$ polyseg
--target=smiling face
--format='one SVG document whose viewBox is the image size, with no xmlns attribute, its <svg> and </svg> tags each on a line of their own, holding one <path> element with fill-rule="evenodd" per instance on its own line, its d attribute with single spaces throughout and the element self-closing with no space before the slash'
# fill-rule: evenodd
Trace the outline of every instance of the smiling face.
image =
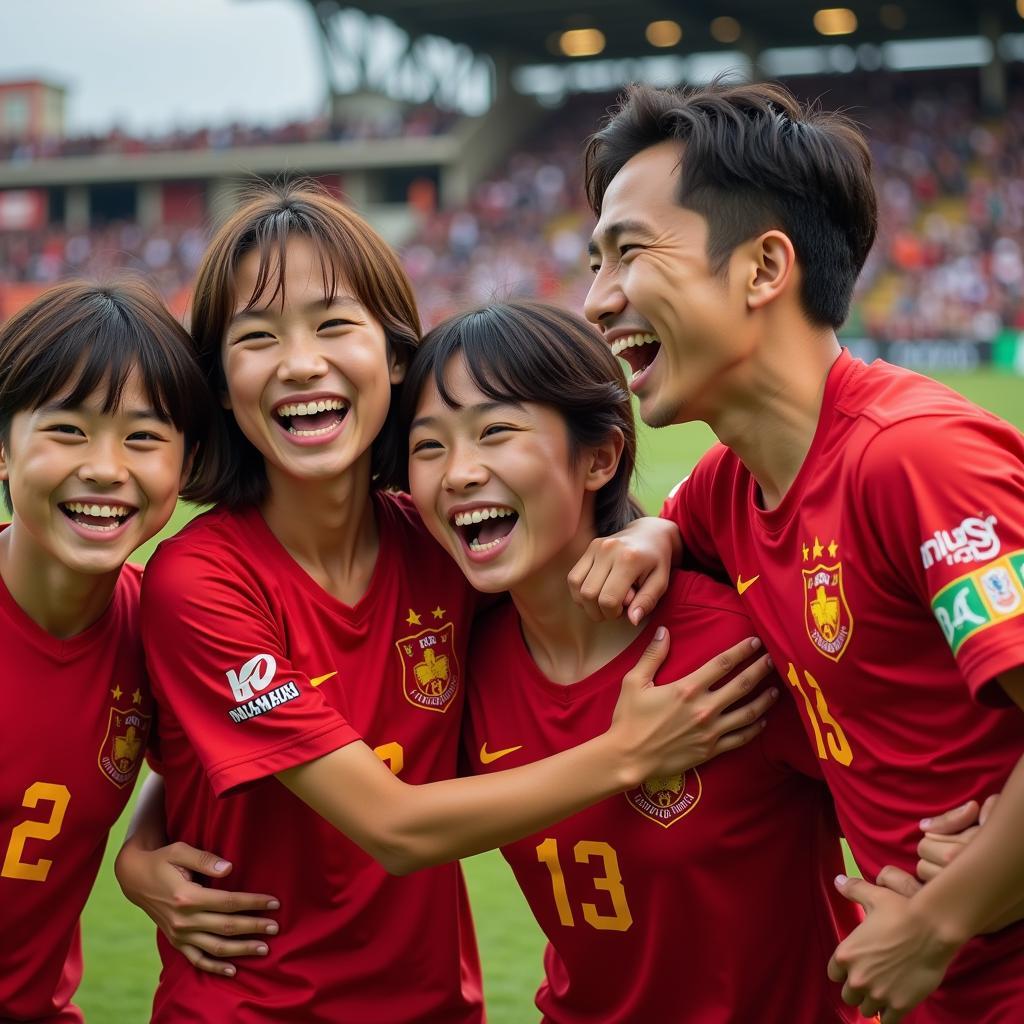
<svg viewBox="0 0 1024 1024">
<path fill-rule="evenodd" d="M 431 378 L 425 383 L 411 428 L 409 476 L 413 499 L 431 533 L 453 555 L 471 585 L 488 593 L 506 591 L 547 570 L 583 537 L 589 540 L 594 534 L 592 493 L 605 483 L 615 469 L 594 471 L 587 452 L 578 452 L 573 460 L 567 426 L 561 414 L 548 406 L 532 403 L 499 403 L 488 397 L 473 383 L 461 357 L 454 357 L 446 369 L 445 384 L 457 406 L 447 406 Z"/>
<path fill-rule="evenodd" d="M 274 267 L 263 294 L 257 294 L 260 255 L 254 250 L 240 260 L 235 281 L 236 307 L 223 341 L 222 357 L 227 389 L 224 400 L 245 436 L 261 452 L 269 467 L 303 480 L 335 478 L 361 462 L 368 467 L 372 444 L 386 420 L 391 398 L 391 385 L 400 381 L 404 369 L 390 357 L 384 330 L 342 280 L 333 296 L 325 294 L 321 261 L 315 247 L 306 239 L 295 235 L 287 243 L 280 293 L 272 294 L 279 275 Z"/>
<path fill-rule="evenodd" d="M 704 217 L 679 205 L 676 196 L 682 147 L 667 141 L 644 150 L 627 162 L 606 188 L 591 248 L 591 265 L 596 275 L 585 303 L 586 317 L 598 326 L 614 353 L 628 362 L 632 376 L 629 387 L 637 396 L 643 421 L 654 427 L 715 416 L 728 372 L 750 353 L 750 329 L 743 271 L 729 262 L 722 274 L 712 270 L 707 255 L 708 226 Z"/>
<path fill-rule="evenodd" d="M 14 414 L 0 460 L 0 478 L 9 482 L 13 507 L 13 530 L 26 535 L 45 559 L 84 575 L 116 573 L 134 550 L 164 527 L 175 506 L 183 478 L 185 446 L 181 432 L 154 411 L 135 370 L 127 378 L 118 408 L 104 413 L 105 392 L 93 392 L 79 407 L 60 409 L 61 399 L 70 393 L 70 388 L 39 408 Z"/>
</svg>

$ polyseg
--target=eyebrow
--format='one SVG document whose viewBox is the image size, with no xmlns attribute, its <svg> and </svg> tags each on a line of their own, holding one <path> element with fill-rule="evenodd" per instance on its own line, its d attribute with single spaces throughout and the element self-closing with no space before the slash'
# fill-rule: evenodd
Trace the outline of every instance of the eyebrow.
<svg viewBox="0 0 1024 1024">
<path fill-rule="evenodd" d="M 630 232 L 646 235 L 651 234 L 651 230 L 647 224 L 635 219 L 627 219 L 613 223 L 599 232 L 595 232 L 588 244 L 588 255 L 597 256 L 600 252 L 596 239 L 598 236 L 610 243 L 614 243 L 621 235 Z"/>
<path fill-rule="evenodd" d="M 165 423 L 171 422 L 167 416 L 151 408 L 138 408 L 136 409 L 124 409 L 114 410 L 114 414 L 123 415 L 132 420 L 154 420 Z M 53 402 L 40 407 L 39 411 L 44 414 L 57 415 L 64 413 L 76 413 L 80 415 L 95 415 L 95 410 L 90 410 L 81 406 L 69 407 L 60 403 Z"/>
<path fill-rule="evenodd" d="M 331 298 L 314 299 L 300 307 L 301 312 L 306 313 L 326 310 L 339 305 L 363 306 L 358 299 L 348 295 L 337 295 Z M 234 314 L 228 322 L 229 327 L 237 323 L 249 320 L 261 319 L 271 315 L 271 306 L 246 308 Z"/>
<path fill-rule="evenodd" d="M 461 406 L 457 408 L 477 414 L 485 414 L 501 408 L 510 408 L 523 409 L 522 403 L 510 400 L 500 401 L 495 400 L 470 406 Z M 409 428 L 410 432 L 418 427 L 425 427 L 436 426 L 439 421 L 437 416 L 422 416 L 413 420 Z"/>
</svg>

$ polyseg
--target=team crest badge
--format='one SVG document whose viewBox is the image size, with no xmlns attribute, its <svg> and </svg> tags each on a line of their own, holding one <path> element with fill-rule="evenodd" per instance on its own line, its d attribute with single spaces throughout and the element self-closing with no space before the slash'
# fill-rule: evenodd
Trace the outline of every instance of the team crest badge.
<svg viewBox="0 0 1024 1024">
<path fill-rule="evenodd" d="M 635 810 L 664 828 L 668 828 L 691 811 L 699 801 L 702 793 L 702 784 L 697 768 L 675 775 L 650 778 L 641 785 L 625 793 L 625 798 Z"/>
<path fill-rule="evenodd" d="M 121 788 L 133 781 L 138 771 L 147 742 L 152 716 L 136 709 L 124 710 L 112 707 L 109 712 L 108 726 L 98 758 L 99 768 L 112 783 Z"/>
<path fill-rule="evenodd" d="M 843 569 L 841 560 L 829 565 L 820 562 L 810 569 L 803 569 L 805 626 L 810 640 L 823 655 L 836 662 L 840 660 L 851 638 L 854 622 L 843 588 Z M 816 537 L 813 550 L 815 556 L 822 554 L 824 549 Z M 834 558 L 839 548 L 834 539 L 827 549 Z M 806 560 L 809 550 L 805 545 L 804 550 Z"/>
<path fill-rule="evenodd" d="M 454 645 L 454 623 L 448 623 L 437 628 L 429 628 L 396 641 L 396 646 L 402 665 L 402 686 L 406 699 L 415 706 L 428 710 L 445 713 L 458 694 L 460 682 L 460 669 Z"/>
</svg>

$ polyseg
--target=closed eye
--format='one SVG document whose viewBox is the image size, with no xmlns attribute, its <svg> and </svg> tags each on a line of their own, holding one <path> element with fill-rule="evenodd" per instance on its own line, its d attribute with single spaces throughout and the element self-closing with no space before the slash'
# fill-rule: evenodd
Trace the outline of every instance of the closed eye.
<svg viewBox="0 0 1024 1024">
<path fill-rule="evenodd" d="M 273 335 L 266 331 L 259 330 L 257 331 L 251 331 L 244 334 L 235 339 L 233 343 L 239 343 L 252 340 L 265 340 L 272 339 Z"/>
<path fill-rule="evenodd" d="M 485 438 L 507 432 L 514 432 L 518 428 L 505 424 L 490 424 L 482 432 L 481 436 Z"/>
<path fill-rule="evenodd" d="M 46 432 L 62 434 L 68 436 L 85 437 L 84 432 L 79 427 L 69 424 L 55 424 L 45 428 Z"/>
<path fill-rule="evenodd" d="M 441 450 L 443 447 L 439 441 L 432 439 L 424 439 L 417 442 L 412 446 L 411 453 L 414 454 L 431 451 Z"/>
<path fill-rule="evenodd" d="M 165 442 L 165 438 L 153 432 L 142 430 L 136 431 L 129 435 L 127 439 L 130 442 Z"/>
<path fill-rule="evenodd" d="M 328 330 L 328 329 L 351 326 L 355 326 L 355 322 L 351 320 L 340 318 L 334 318 L 319 324 L 318 331 Z"/>
</svg>

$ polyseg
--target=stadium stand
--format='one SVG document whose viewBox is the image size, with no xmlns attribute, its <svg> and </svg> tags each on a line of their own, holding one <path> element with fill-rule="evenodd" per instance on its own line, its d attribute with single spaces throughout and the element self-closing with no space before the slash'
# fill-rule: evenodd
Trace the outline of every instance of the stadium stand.
<svg viewBox="0 0 1024 1024">
<path fill-rule="evenodd" d="M 862 278 L 846 334 L 881 341 L 944 339 L 991 340 L 1006 328 L 1024 330 L 1024 86 L 1012 83 L 1006 112 L 994 120 L 982 114 L 973 78 L 951 73 L 919 77 L 874 75 L 869 79 L 794 80 L 791 85 L 828 107 L 842 107 L 867 127 L 873 150 L 880 203 L 880 235 Z M 548 113 L 495 174 L 478 183 L 465 203 L 434 209 L 433 196 L 417 197 L 413 182 L 407 198 L 417 212 L 419 227 L 402 251 L 418 295 L 425 324 L 433 324 L 462 305 L 499 296 L 536 296 L 579 309 L 588 284 L 584 246 L 592 224 L 580 190 L 579 154 L 582 140 L 614 98 L 609 94 L 571 96 L 561 107 Z M 187 289 L 205 242 L 204 227 L 196 221 L 144 229 L 135 222 L 117 220 L 75 232 L 56 224 L 32 231 L 0 231 L 0 282 L 46 284 L 65 276 L 132 269 L 152 279 L 180 312 L 185 308 Z M 403 117 L 358 120 L 332 129 L 322 121 L 264 131 L 239 126 L 139 140 L 113 134 L 103 139 L 65 140 L 61 155 L 103 152 L 167 152 L 260 144 L 284 145 L 319 139 L 430 136 L 452 129 L 454 117 L 420 106 Z M 32 158 L 9 151 L 7 160 Z"/>
</svg>

